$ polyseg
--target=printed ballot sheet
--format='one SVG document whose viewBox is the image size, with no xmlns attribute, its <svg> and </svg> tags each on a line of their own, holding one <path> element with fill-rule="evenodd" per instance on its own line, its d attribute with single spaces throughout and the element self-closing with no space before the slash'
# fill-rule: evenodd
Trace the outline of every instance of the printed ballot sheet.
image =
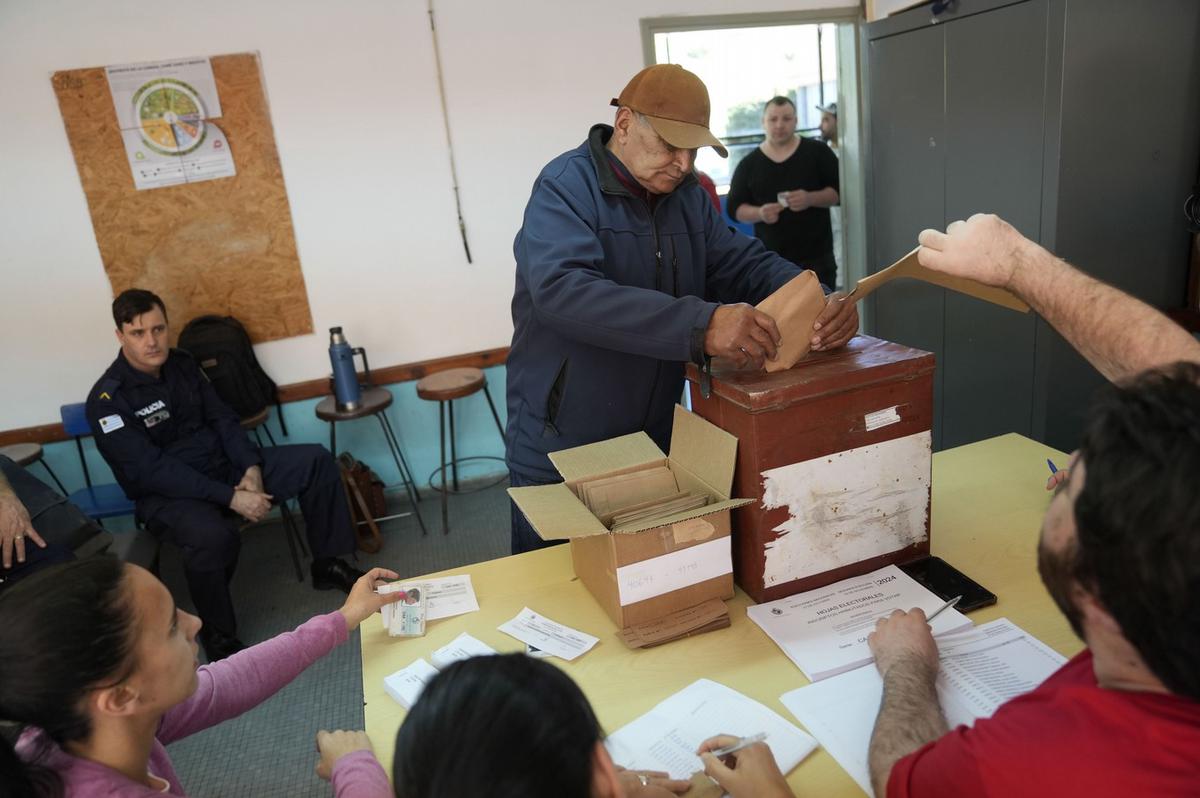
<svg viewBox="0 0 1200 798">
<path fill-rule="evenodd" d="M 438 669 L 442 669 L 455 662 L 478 656 L 496 655 L 496 651 L 486 644 L 469 634 L 464 632 L 448 644 L 432 652 L 431 659 Z"/>
<path fill-rule="evenodd" d="M 1066 659 L 1004 618 L 967 631 L 938 638 L 940 667 L 936 691 L 950 728 L 973 724 L 977 718 L 990 717 L 1003 702 L 1034 689 L 1064 663 Z M 868 746 L 882 697 L 882 680 L 873 665 L 868 665 L 784 694 L 780 699 L 868 795 L 872 795 L 868 763 Z"/>
<path fill-rule="evenodd" d="M 379 586 L 377 592 L 386 593 L 417 588 L 425 591 L 426 599 L 426 622 L 437 620 L 479 610 L 479 605 L 473 587 L 470 575 L 458 575 L 433 579 L 417 582 L 394 582 Z M 389 604 L 380 609 L 384 628 L 390 629 L 393 622 L 393 614 L 396 604 Z"/>
<path fill-rule="evenodd" d="M 404 668 L 384 678 L 385 691 L 404 708 L 409 709 L 416 702 L 428 681 L 438 673 L 437 669 L 423 659 L 418 659 Z"/>
<path fill-rule="evenodd" d="M 499 630 L 525 643 L 552 655 L 570 661 L 587 652 L 598 642 L 598 638 L 555 622 L 525 607 L 515 618 L 499 626 Z"/>
<path fill-rule="evenodd" d="M 606 745 L 614 761 L 625 768 L 666 771 L 675 779 L 688 779 L 704 766 L 695 752 L 702 741 L 718 734 L 728 734 L 743 737 L 763 733 L 781 771 L 786 774 L 816 748 L 816 741 L 780 715 L 742 694 L 714 681 L 702 678 L 660 703 L 647 713 L 608 736 Z"/>
<path fill-rule="evenodd" d="M 747 608 L 748 615 L 813 682 L 862 666 L 873 661 L 866 640 L 879 619 L 888 616 L 894 609 L 908 610 L 919 606 L 928 616 L 946 603 L 892 564 L 869 574 L 845 580 L 814 590 Z M 948 609 L 933 620 L 932 627 L 935 636 L 951 633 L 971 626 L 970 620 L 954 609 Z"/>
<path fill-rule="evenodd" d="M 419 658 L 404 668 L 384 678 L 385 691 L 402 706 L 408 709 L 416 702 L 427 683 L 442 669 L 458 661 L 477 656 L 494 655 L 496 651 L 481 641 L 464 632 L 448 644 L 434 651 L 430 656 L 432 665 L 423 658 Z"/>
</svg>

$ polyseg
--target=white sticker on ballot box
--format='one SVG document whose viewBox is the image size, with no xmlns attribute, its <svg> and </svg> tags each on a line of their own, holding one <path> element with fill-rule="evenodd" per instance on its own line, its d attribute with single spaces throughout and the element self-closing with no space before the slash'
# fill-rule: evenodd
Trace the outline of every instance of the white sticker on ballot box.
<svg viewBox="0 0 1200 798">
<path fill-rule="evenodd" d="M 617 568 L 616 573 L 620 604 L 624 606 L 655 597 L 732 572 L 729 536 L 723 536 L 715 540 Z"/>
<path fill-rule="evenodd" d="M 865 431 L 870 431 L 899 422 L 902 419 L 898 413 L 898 406 L 892 407 L 869 413 L 864 416 Z"/>
</svg>

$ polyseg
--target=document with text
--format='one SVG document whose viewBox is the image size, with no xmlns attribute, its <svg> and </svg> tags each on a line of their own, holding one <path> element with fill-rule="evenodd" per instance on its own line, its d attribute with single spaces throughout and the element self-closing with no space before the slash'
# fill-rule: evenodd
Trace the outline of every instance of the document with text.
<svg viewBox="0 0 1200 798">
<path fill-rule="evenodd" d="M 1065 658 L 1003 617 L 965 632 L 938 637 L 940 664 L 937 687 L 940 704 L 950 728 L 973 725 L 976 719 L 990 717 L 1003 702 L 1034 689 L 1066 662 Z M 868 763 L 868 748 L 882 696 L 882 680 L 872 663 L 784 694 L 780 700 L 868 795 L 872 795 Z"/>
<path fill-rule="evenodd" d="M 813 682 L 859 667 L 872 659 L 866 640 L 878 621 L 897 609 L 906 611 L 919 606 L 929 616 L 945 602 L 892 564 L 872 573 L 848 579 L 814 590 L 747 608 L 748 615 Z M 947 609 L 931 622 L 935 636 L 955 632 L 971 626 L 971 621 L 955 609 Z"/>
<path fill-rule="evenodd" d="M 427 683 L 442 669 L 447 667 L 457 661 L 478 656 L 495 655 L 496 651 L 478 639 L 464 632 L 448 644 L 432 652 L 430 658 L 433 664 L 420 657 L 404 668 L 384 678 L 385 691 L 402 706 L 408 709 L 416 702 Z"/>
<path fill-rule="evenodd" d="M 450 643 L 432 652 L 431 659 L 437 668 L 442 669 L 457 661 L 479 656 L 495 655 L 497 651 L 468 633 L 463 632 Z"/>
<path fill-rule="evenodd" d="M 479 610 L 479 606 L 469 574 L 429 579 L 417 582 L 394 582 L 378 586 L 377 593 L 388 593 L 416 588 L 425 592 L 427 601 L 426 621 L 437 620 Z M 381 609 L 382 622 L 385 629 L 391 629 L 395 622 L 394 613 L 396 605 L 390 603 Z"/>
<path fill-rule="evenodd" d="M 714 681 L 701 679 L 663 701 L 647 713 L 608 736 L 606 745 L 614 761 L 625 768 L 666 771 L 674 778 L 687 780 L 704 766 L 695 752 L 703 740 L 719 734 L 727 734 L 743 737 L 763 733 L 781 771 L 786 774 L 816 748 L 816 741 L 793 724 L 757 701 Z"/>
<path fill-rule="evenodd" d="M 410 709 L 415 704 L 428 681 L 437 674 L 438 670 L 424 659 L 418 659 L 404 668 L 384 678 L 384 690 L 405 709 Z"/>
<path fill-rule="evenodd" d="M 555 622 L 525 607 L 515 618 L 499 626 L 498 629 L 525 643 L 552 655 L 570 661 L 587 652 L 598 642 L 598 638 Z"/>
</svg>

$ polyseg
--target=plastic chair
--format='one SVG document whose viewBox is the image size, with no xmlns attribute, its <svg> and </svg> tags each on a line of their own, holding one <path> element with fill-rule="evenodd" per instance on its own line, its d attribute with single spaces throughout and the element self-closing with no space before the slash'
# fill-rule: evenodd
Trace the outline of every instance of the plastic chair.
<svg viewBox="0 0 1200 798">
<path fill-rule="evenodd" d="M 64 430 L 75 439 L 85 481 L 86 487 L 71 493 L 67 498 L 86 515 L 98 521 L 105 518 L 134 514 L 134 503 L 126 497 L 119 485 L 115 483 L 92 485 L 81 439 L 91 436 L 91 430 L 87 421 L 84 403 L 61 405 L 60 414 Z"/>
<path fill-rule="evenodd" d="M 727 213 L 727 195 L 722 195 L 719 197 L 720 205 L 720 215 L 723 222 L 729 227 L 750 237 L 754 237 L 754 225 L 731 220 Z"/>
</svg>

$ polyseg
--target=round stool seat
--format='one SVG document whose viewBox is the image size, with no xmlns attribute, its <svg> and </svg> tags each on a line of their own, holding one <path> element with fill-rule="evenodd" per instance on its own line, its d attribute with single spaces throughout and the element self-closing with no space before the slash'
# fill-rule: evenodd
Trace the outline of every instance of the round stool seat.
<svg viewBox="0 0 1200 798">
<path fill-rule="evenodd" d="M 327 396 L 318 403 L 315 409 L 315 413 L 319 419 L 332 422 L 351 420 L 378 413 L 391 405 L 394 397 L 388 389 L 378 387 L 362 388 L 359 406 L 351 410 L 338 410 L 335 396 Z"/>
<path fill-rule="evenodd" d="M 482 370 L 468 367 L 451 369 L 426 376 L 418 381 L 416 388 L 418 396 L 422 399 L 434 401 L 446 401 L 461 398 L 472 394 L 486 386 L 486 378 Z"/>
<path fill-rule="evenodd" d="M 0 448 L 0 453 L 14 461 L 18 465 L 25 466 L 38 461 L 43 457 L 43 449 L 41 445 L 37 443 L 19 443 L 6 446 Z"/>
<path fill-rule="evenodd" d="M 269 406 L 264 408 L 257 413 L 240 419 L 240 424 L 243 429 L 249 430 L 257 428 L 266 422 L 269 416 Z"/>
</svg>

